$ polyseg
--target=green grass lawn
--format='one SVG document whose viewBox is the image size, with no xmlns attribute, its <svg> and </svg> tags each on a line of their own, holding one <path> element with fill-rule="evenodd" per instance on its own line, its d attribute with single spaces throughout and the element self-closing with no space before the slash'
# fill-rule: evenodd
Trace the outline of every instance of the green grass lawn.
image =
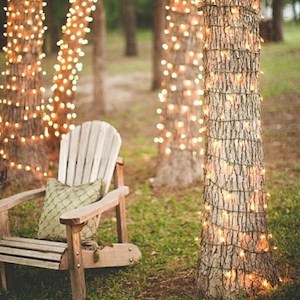
<svg viewBox="0 0 300 300">
<path fill-rule="evenodd" d="M 140 262 L 132 267 L 113 269 L 86 271 L 88 299 L 124 300 L 131 299 L 193 299 L 195 294 L 194 279 L 199 243 L 198 239 L 202 206 L 202 183 L 186 189 L 153 191 L 149 186 L 149 179 L 155 175 L 155 169 L 157 150 L 153 142 L 155 132 L 155 121 L 156 93 L 150 92 L 141 98 L 135 99 L 123 109 L 107 115 L 104 119 L 115 125 L 120 131 L 123 140 L 122 155 L 125 159 L 126 169 L 125 180 L 132 190 L 128 198 L 128 214 L 129 240 L 140 247 L 143 256 Z M 272 244 L 278 248 L 273 252 L 284 283 L 271 294 L 259 299 L 300 299 L 300 179 L 300 95 L 299 91 L 300 71 L 300 27 L 290 25 L 285 27 L 285 42 L 280 44 L 264 44 L 262 51 L 262 68 L 264 72 L 261 83 L 261 92 L 265 99 L 262 104 L 264 145 L 267 174 L 267 188 L 271 195 L 268 205 L 269 227 L 273 237 Z M 0 299 L 71 299 L 71 293 L 68 272 L 61 273 L 17 266 L 14 288 L 6 295 L 0 292 Z M 108 71 L 109 75 L 139 71 L 149 72 L 151 65 L 151 51 L 150 34 L 143 32 L 139 34 L 140 46 L 140 57 L 127 59 L 122 56 L 121 39 L 117 33 L 108 36 Z M 36 232 L 37 216 L 40 207 L 39 202 L 20 207 L 12 212 L 13 233 L 29 236 L 34 236 Z M 109 214 L 103 218 L 99 233 L 99 239 L 106 241 L 113 241 L 116 234 L 115 218 Z M 91 49 L 87 47 L 85 64 L 87 68 L 86 73 L 91 69 L 89 61 Z M 44 60 L 48 68 L 56 60 L 51 57 Z M 20 213 L 20 221 L 15 217 Z"/>
</svg>

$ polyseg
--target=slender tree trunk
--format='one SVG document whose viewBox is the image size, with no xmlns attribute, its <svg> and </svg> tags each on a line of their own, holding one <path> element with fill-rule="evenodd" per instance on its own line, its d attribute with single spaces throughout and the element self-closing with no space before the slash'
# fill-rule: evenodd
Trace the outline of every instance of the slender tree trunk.
<svg viewBox="0 0 300 300">
<path fill-rule="evenodd" d="M 48 28 L 48 32 L 47 36 L 49 40 L 49 44 L 50 52 L 53 53 L 57 53 L 58 49 L 57 43 L 59 39 L 59 35 L 56 17 L 55 13 L 55 5 L 54 0 L 49 0 L 47 1 L 46 10 L 46 23 Z"/>
<path fill-rule="evenodd" d="M 282 29 L 283 17 L 283 9 L 284 1 L 282 0 L 273 0 L 272 8 L 273 10 L 273 19 L 272 17 L 273 25 L 273 41 L 283 41 L 283 33 Z"/>
<path fill-rule="evenodd" d="M 49 119 L 48 117 L 49 133 L 51 138 L 48 144 L 49 148 L 49 156 L 51 160 L 57 160 L 61 135 L 66 133 L 73 128 L 73 121 L 76 117 L 74 99 L 78 77 L 78 72 L 82 70 L 82 65 L 80 62 L 80 57 L 84 55 L 82 48 L 83 45 L 87 44 L 87 40 L 85 38 L 87 32 L 89 32 L 88 23 L 92 20 L 91 16 L 91 12 L 95 9 L 94 0 L 80 1 L 82 0 L 74 0 L 67 16 L 67 21 L 65 26 L 63 26 L 63 39 L 59 42 L 60 46 L 60 51 L 58 52 L 57 63 L 55 66 L 55 73 L 52 86 L 53 94 L 47 106 L 49 109 Z"/>
<path fill-rule="evenodd" d="M 136 37 L 136 18 L 134 5 L 134 1 L 132 0 L 122 0 L 122 19 L 125 36 L 125 55 L 128 56 L 135 56 L 139 53 L 138 52 Z"/>
<path fill-rule="evenodd" d="M 154 0 L 153 4 L 154 8 L 153 19 L 153 71 L 152 86 L 152 90 L 160 89 L 163 77 L 161 63 L 163 52 L 162 43 L 163 45 L 163 32 L 165 24 L 165 15 L 166 9 L 165 11 L 166 0 Z"/>
<path fill-rule="evenodd" d="M 159 155 L 154 186 L 186 186 L 200 179 L 202 175 L 202 160 L 200 156 L 203 150 L 201 144 L 202 139 L 199 136 L 203 129 L 203 121 L 201 118 L 202 93 L 202 56 L 199 31 L 200 27 L 197 12 L 197 8 L 189 2 L 181 0 L 178 1 L 172 0 L 168 8 L 167 17 L 168 21 L 165 32 L 164 53 L 162 62 L 164 78 L 161 91 L 159 95 L 161 106 L 158 110 L 160 117 L 160 123 L 156 125 L 160 131 L 160 135 L 156 140 L 159 144 Z"/>
<path fill-rule="evenodd" d="M 291 1 L 291 2 L 293 13 L 293 19 L 296 23 L 298 20 L 298 16 L 296 6 L 298 1 L 294 0 Z"/>
<path fill-rule="evenodd" d="M 6 19 L 5 12 L 2 8 L 7 6 L 7 0 L 3 0 L 3 7 L 1 7 L 0 14 L 0 45 L 1 49 L 6 43 L 6 40 L 4 36 L 3 35 L 4 31 L 5 33 L 4 24 L 6 23 Z"/>
<path fill-rule="evenodd" d="M 198 264 L 197 285 L 200 295 L 206 299 L 234 299 L 237 294 L 255 295 L 278 283 L 277 271 L 272 256 L 265 210 L 266 206 L 266 199 L 261 132 L 261 124 L 259 84 L 260 43 L 259 30 L 259 1 L 247 0 L 238 0 L 233 3 L 229 0 L 204 0 L 201 8 L 204 18 L 204 109 L 206 133 L 206 146 L 204 172 L 204 194 L 205 210 L 202 221 L 201 242 Z"/>
<path fill-rule="evenodd" d="M 43 24 L 44 19 L 43 8 L 43 1 L 30 1 L 8 0 L 7 31 L 7 37 L 6 58 L 7 62 L 6 75 L 4 87 L 4 97 L 0 101 L 1 119 L 0 153 L 9 168 L 9 180 L 21 180 L 28 187 L 40 180 L 43 180 L 43 176 L 47 174 L 48 165 L 47 162 L 44 142 L 45 134 L 45 125 L 43 120 L 44 112 L 44 101 L 42 98 L 41 60 L 43 56 L 42 50 L 44 33 Z"/>
<path fill-rule="evenodd" d="M 105 46 L 106 36 L 105 8 L 102 0 L 98 0 L 94 14 L 93 29 L 93 57 L 94 95 L 94 105 L 95 109 L 98 113 L 102 115 L 106 113 L 105 92 L 105 70 L 106 50 Z"/>
</svg>

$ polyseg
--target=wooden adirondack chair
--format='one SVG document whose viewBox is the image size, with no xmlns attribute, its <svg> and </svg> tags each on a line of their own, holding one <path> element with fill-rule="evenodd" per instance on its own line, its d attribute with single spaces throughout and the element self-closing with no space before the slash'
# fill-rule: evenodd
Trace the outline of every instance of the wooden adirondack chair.
<svg viewBox="0 0 300 300">
<path fill-rule="evenodd" d="M 118 158 L 121 141 L 119 133 L 109 123 L 98 121 L 84 123 L 65 135 L 60 144 L 60 151 L 58 181 L 72 186 L 92 182 L 101 177 L 105 183 L 106 195 L 100 200 L 84 207 L 73 210 L 60 216 L 60 223 L 66 224 L 67 243 L 16 237 L 10 236 L 8 220 L 8 210 L 16 205 L 29 200 L 40 197 L 45 194 L 45 187 L 21 193 L 1 200 L 0 205 L 0 269 L 3 290 L 7 290 L 7 284 L 5 272 L 6 263 L 24 265 L 59 270 L 70 270 L 72 293 L 73 299 L 86 299 L 84 268 L 92 268 L 126 266 L 136 262 L 141 257 L 141 253 L 137 246 L 127 243 L 127 230 L 125 216 L 125 196 L 129 192 L 128 187 L 124 186 L 123 177 L 123 166 L 122 159 Z M 81 245 L 80 232 L 88 220 L 96 216 L 100 217 L 102 213 L 114 207 L 116 208 L 118 236 L 118 242 L 100 250 L 98 263 L 94 261 L 94 250 L 88 250 Z M 115 189 L 108 192 L 113 175 Z"/>
</svg>

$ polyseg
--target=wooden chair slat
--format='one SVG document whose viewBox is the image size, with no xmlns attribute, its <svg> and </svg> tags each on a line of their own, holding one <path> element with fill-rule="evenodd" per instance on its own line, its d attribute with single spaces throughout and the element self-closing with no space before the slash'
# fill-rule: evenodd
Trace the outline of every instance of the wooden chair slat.
<svg viewBox="0 0 300 300">
<path fill-rule="evenodd" d="M 16 264 L 28 266 L 43 268 L 57 270 L 61 269 L 60 268 L 60 263 L 56 262 L 46 261 L 35 259 L 31 259 L 20 257 L 15 257 L 7 255 L 0 254 L 0 261 L 2 262 Z"/>
<path fill-rule="evenodd" d="M 68 134 L 61 140 L 60 147 L 59 165 L 58 174 L 58 180 L 63 183 L 66 183 L 67 175 L 68 160 L 69 150 L 70 138 L 70 134 Z"/>
<path fill-rule="evenodd" d="M 97 148 L 97 143 L 99 136 L 100 128 L 101 124 L 102 123 L 93 121 L 91 126 L 88 146 L 86 158 L 86 160 L 83 172 L 82 183 L 83 184 L 90 182 L 91 175 L 94 162 L 94 155 Z"/>
<path fill-rule="evenodd" d="M 76 166 L 77 162 L 77 158 L 79 143 L 80 136 L 81 126 L 76 126 L 75 129 L 70 132 L 70 136 L 69 155 L 69 159 L 67 168 L 67 177 L 66 184 L 70 185 L 71 187 L 74 183 Z"/>
<path fill-rule="evenodd" d="M 98 178 L 103 178 L 106 184 L 106 192 L 108 191 L 112 176 L 112 174 L 109 174 L 108 170 L 114 169 L 120 147 L 115 147 L 114 144 L 114 140 L 118 141 L 118 135 L 119 135 L 116 130 L 112 127 L 110 127 L 107 133 L 104 146 L 102 158 L 101 156 L 101 163 L 98 174 Z M 113 160 L 114 156 L 116 158 Z"/>
<path fill-rule="evenodd" d="M 59 242 L 47 240 L 34 239 L 11 236 L 9 236 L 2 239 L 5 241 L 13 241 L 28 244 L 35 244 L 40 245 L 51 246 L 65 249 L 67 247 L 67 243 L 65 242 Z"/>
<path fill-rule="evenodd" d="M 20 254 L 22 254 L 22 251 L 27 249 L 28 250 L 36 250 L 44 252 L 60 253 L 60 254 L 64 252 L 66 249 L 66 247 L 60 247 L 42 244 L 32 243 L 30 243 L 30 241 L 26 243 L 24 242 L 14 241 L 4 240 L 0 240 L 0 246 L 10 247 L 12 248 L 16 248 L 20 249 Z"/>
<path fill-rule="evenodd" d="M 15 248 L 4 246 L 0 246 L 0 254 L 7 254 L 11 256 L 19 256 L 30 258 L 40 259 L 59 262 L 61 259 L 61 254 L 57 253 L 50 252 L 46 252 L 34 250 L 28 250 L 22 249 L 22 251 L 21 252 L 19 248 Z"/>
<path fill-rule="evenodd" d="M 102 163 L 102 156 L 104 153 L 105 145 L 107 142 L 106 138 L 107 132 L 107 131 L 109 127 L 107 123 L 102 123 L 100 129 L 99 137 L 98 138 L 97 143 L 96 150 L 93 157 L 94 161 L 90 177 L 90 182 L 92 182 L 98 179 L 99 178 L 98 175 L 99 169 Z M 106 182 L 105 182 L 106 185 L 110 183 Z"/>
<path fill-rule="evenodd" d="M 77 157 L 76 172 L 75 176 L 74 185 L 78 185 L 82 184 L 82 180 L 84 167 L 85 166 L 88 148 L 88 145 L 90 137 L 91 122 L 85 122 L 81 127 L 80 137 L 78 153 Z"/>
<path fill-rule="evenodd" d="M 103 175 L 103 177 L 104 181 L 110 183 L 112 179 L 113 174 L 115 167 L 115 163 L 117 160 L 121 145 L 121 139 L 118 133 L 116 132 L 114 132 L 113 139 L 111 144 L 111 148 L 109 152 L 110 154 L 106 162 L 106 165 L 105 172 Z M 107 193 L 109 188 L 109 185 L 106 185 L 105 189 L 105 193 Z M 99 170 L 99 175 L 97 176 L 101 177 L 100 174 L 101 170 Z"/>
</svg>

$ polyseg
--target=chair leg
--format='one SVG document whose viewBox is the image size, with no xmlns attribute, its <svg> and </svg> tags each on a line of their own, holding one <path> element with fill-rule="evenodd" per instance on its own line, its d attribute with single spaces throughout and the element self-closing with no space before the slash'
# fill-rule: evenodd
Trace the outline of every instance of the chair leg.
<svg viewBox="0 0 300 300">
<path fill-rule="evenodd" d="M 5 268 L 5 264 L 4 262 L 0 262 L 0 266 L 1 280 L 2 287 L 5 292 L 7 292 L 8 291 L 7 280 Z"/>
<path fill-rule="evenodd" d="M 118 235 L 118 242 L 121 243 L 127 243 L 128 241 L 128 236 L 126 218 L 126 212 L 125 197 L 121 197 L 120 200 L 119 204 L 120 205 L 116 206 L 117 227 Z"/>
<path fill-rule="evenodd" d="M 85 279 L 81 247 L 80 232 L 83 226 L 73 226 L 67 225 L 67 233 L 68 253 L 68 257 L 70 273 L 71 284 L 72 290 L 72 300 L 82 300 L 86 299 L 86 292 Z"/>
</svg>

